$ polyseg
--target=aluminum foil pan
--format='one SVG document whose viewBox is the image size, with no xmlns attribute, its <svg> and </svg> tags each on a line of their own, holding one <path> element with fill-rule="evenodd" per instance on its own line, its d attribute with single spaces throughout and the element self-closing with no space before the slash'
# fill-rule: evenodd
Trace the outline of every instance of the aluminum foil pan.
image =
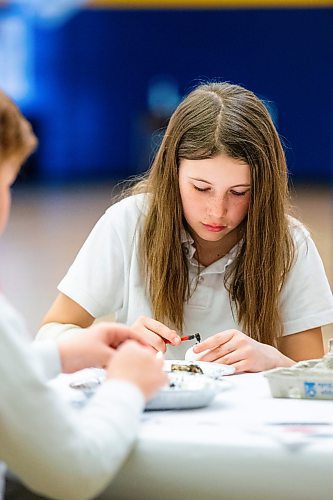
<svg viewBox="0 0 333 500">
<path fill-rule="evenodd" d="M 168 374 L 169 384 L 161 389 L 146 405 L 146 410 L 163 410 L 178 409 L 199 408 L 209 405 L 217 393 L 224 389 L 227 386 L 222 381 L 223 376 L 234 372 L 234 368 L 224 365 L 220 365 L 215 363 L 199 362 L 192 363 L 182 360 L 164 360 L 164 369 Z M 105 371 L 101 369 L 86 369 L 71 375 L 69 380 L 65 378 L 69 388 L 87 398 L 93 395 L 97 388 L 105 379 Z"/>
<path fill-rule="evenodd" d="M 147 403 L 146 410 L 161 410 L 184 409 L 198 408 L 207 406 L 221 389 L 221 385 L 206 375 L 195 373 L 178 371 L 168 373 L 169 380 L 169 384 L 161 389 L 152 400 Z"/>
</svg>

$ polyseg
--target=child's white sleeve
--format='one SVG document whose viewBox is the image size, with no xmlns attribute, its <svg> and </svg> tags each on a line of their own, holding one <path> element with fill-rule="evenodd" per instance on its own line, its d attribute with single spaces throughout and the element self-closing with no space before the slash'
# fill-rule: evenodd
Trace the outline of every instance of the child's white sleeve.
<svg viewBox="0 0 333 500">
<path fill-rule="evenodd" d="M 333 299 L 332 294 L 322 261 L 317 249 L 312 239 L 308 236 L 301 239 L 298 243 L 297 253 L 295 261 L 284 286 L 281 295 L 281 306 L 285 335 L 296 333 L 323 326 L 333 322 Z"/>
<path fill-rule="evenodd" d="M 49 385 L 45 366 L 52 361 L 54 375 L 57 370 L 58 359 L 54 342 L 32 347 L 31 342 L 13 311 L 0 296 L 0 378 L 3 382 L 0 386 L 1 415 L 0 424 L 0 462 L 5 462 L 11 471 L 32 490 L 48 497 L 67 500 L 78 500 L 95 497 L 103 490 L 115 475 L 129 451 L 137 435 L 141 412 L 144 406 L 144 398 L 142 392 L 134 385 L 124 381 L 106 381 L 89 401 L 86 407 L 80 410 L 73 408 L 60 395 L 58 391 Z"/>
<path fill-rule="evenodd" d="M 60 337 L 63 338 L 75 336 L 79 334 L 85 334 L 86 329 L 73 324 L 64 324 L 56 322 L 50 322 L 52 323 L 47 323 L 42 326 L 37 333 L 34 340 L 38 341 L 47 339 L 54 340 Z"/>
<path fill-rule="evenodd" d="M 51 379 L 57 376 L 61 371 L 61 363 L 59 351 L 56 344 L 53 340 L 45 340 L 45 341 L 31 344 L 33 350 L 37 355 L 43 367 L 46 378 Z"/>
</svg>

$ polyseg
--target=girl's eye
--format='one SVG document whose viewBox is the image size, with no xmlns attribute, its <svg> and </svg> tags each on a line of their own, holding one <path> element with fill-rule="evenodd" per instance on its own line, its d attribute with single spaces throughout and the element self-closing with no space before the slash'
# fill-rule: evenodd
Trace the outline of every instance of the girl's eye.
<svg viewBox="0 0 333 500">
<path fill-rule="evenodd" d="M 244 195 L 248 192 L 247 191 L 241 192 L 236 191 L 232 190 L 230 191 L 232 195 L 240 197 L 242 196 L 246 196 Z"/>
<path fill-rule="evenodd" d="M 195 186 L 193 186 L 195 190 L 201 192 L 205 192 L 209 190 L 209 188 L 201 188 L 197 186 L 193 185 Z"/>
</svg>

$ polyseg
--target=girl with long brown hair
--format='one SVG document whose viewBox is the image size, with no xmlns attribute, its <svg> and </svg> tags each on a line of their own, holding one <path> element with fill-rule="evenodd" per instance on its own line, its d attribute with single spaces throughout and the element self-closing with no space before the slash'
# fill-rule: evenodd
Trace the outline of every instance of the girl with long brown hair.
<svg viewBox="0 0 333 500">
<path fill-rule="evenodd" d="M 333 299 L 320 257 L 308 232 L 299 222 L 288 215 L 288 182 L 285 156 L 277 131 L 263 102 L 250 91 L 234 84 L 214 82 L 200 85 L 182 101 L 171 117 L 162 142 L 151 168 L 126 197 L 111 207 L 96 225 L 59 287 L 60 293 L 45 318 L 38 338 L 78 333 L 100 316 L 116 312 L 117 320 L 133 325 L 154 348 L 167 353 L 169 358 L 182 358 L 188 345 L 180 344 L 179 335 L 199 331 L 204 341 L 193 349 L 198 353 L 208 350 L 201 359 L 234 365 L 237 371 L 256 371 L 293 364 L 296 360 L 318 357 L 323 354 L 321 326 L 333 322 Z"/>
</svg>

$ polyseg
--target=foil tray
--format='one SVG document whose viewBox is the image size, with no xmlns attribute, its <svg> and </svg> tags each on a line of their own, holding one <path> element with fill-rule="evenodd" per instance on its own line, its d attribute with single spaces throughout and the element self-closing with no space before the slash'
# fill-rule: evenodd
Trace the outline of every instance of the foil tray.
<svg viewBox="0 0 333 500">
<path fill-rule="evenodd" d="M 216 363 L 200 362 L 199 361 L 194 363 L 182 360 L 164 360 L 164 369 L 168 374 L 169 384 L 162 388 L 146 405 L 146 410 L 162 410 L 181 409 L 200 408 L 209 405 L 216 395 L 228 385 L 222 381 L 224 376 L 234 373 L 234 368 L 226 365 L 221 365 Z M 69 397 L 75 397 L 79 404 L 84 399 L 88 398 L 93 395 L 96 390 L 105 379 L 105 370 L 95 368 L 82 370 L 73 374 L 64 376 L 62 383 L 66 385 L 66 389 L 70 390 Z M 192 364 L 203 373 L 193 373 L 185 371 L 171 371 L 173 366 L 180 367 L 184 369 L 190 368 Z"/>
<path fill-rule="evenodd" d="M 222 389 L 220 383 L 205 375 L 195 373 L 179 372 L 168 372 L 169 384 L 161 389 L 152 400 L 148 401 L 146 405 L 146 410 L 164 410 L 200 408 L 209 405 L 218 392 Z"/>
<path fill-rule="evenodd" d="M 183 360 L 164 360 L 164 370 L 168 373 L 169 381 L 169 385 L 161 389 L 152 400 L 147 403 L 146 410 L 160 410 L 183 409 L 198 408 L 207 406 L 221 390 L 225 389 L 227 385 L 223 380 L 225 375 L 234 374 L 235 368 L 230 366 L 214 363 L 195 361 L 195 362 Z M 191 372 L 192 368 L 196 372 Z"/>
</svg>

